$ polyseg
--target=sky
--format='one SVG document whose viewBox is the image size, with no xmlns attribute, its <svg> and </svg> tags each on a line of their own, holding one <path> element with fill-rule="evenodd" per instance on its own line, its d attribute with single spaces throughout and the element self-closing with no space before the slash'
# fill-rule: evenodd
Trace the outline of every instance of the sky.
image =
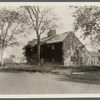
<svg viewBox="0 0 100 100">
<path fill-rule="evenodd" d="M 74 9 L 69 8 L 69 5 L 63 5 L 65 6 L 61 5 L 62 6 L 50 6 L 54 8 L 54 11 L 57 15 L 58 16 L 62 19 L 60 21 L 63 25 L 60 29 L 60 27 L 56 30 L 57 34 L 59 34 L 70 31 L 73 31 L 73 27 L 74 19 L 72 16 L 72 14 L 74 10 Z M 11 55 L 15 55 L 17 58 L 24 57 L 23 54 L 24 51 L 22 49 L 28 42 L 29 41 L 35 38 L 36 36 L 33 34 L 28 34 L 30 35 L 26 35 L 28 36 L 26 37 L 19 38 L 20 44 L 20 46 L 16 47 L 17 46 L 13 47 L 7 48 L 4 55 L 5 58 L 10 56 Z M 80 40 L 80 42 L 81 40 L 83 44 L 86 44 L 86 48 L 90 51 L 94 50 L 93 49 L 93 47 L 92 49 L 90 45 L 89 47 L 89 39 L 88 38 L 85 40 L 84 40 L 81 38 L 80 37 L 81 33 L 80 35 L 80 32 L 76 32 L 75 34 Z"/>
</svg>

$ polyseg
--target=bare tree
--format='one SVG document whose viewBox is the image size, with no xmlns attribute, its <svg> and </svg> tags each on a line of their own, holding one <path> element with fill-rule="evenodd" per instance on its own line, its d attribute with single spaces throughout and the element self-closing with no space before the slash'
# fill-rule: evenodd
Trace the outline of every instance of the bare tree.
<svg viewBox="0 0 100 100">
<path fill-rule="evenodd" d="M 38 66 L 40 66 L 40 38 L 41 34 L 45 33 L 46 32 L 51 29 L 55 29 L 57 26 L 58 17 L 56 16 L 55 15 L 52 11 L 53 10 L 47 7 L 33 6 L 25 6 L 20 8 L 24 9 L 21 11 L 24 13 L 24 17 L 25 17 L 27 21 L 26 20 L 27 24 L 28 24 L 34 29 L 37 37 L 37 48 L 38 62 Z"/>
<path fill-rule="evenodd" d="M 21 17 L 18 12 L 15 11 L 10 9 L 9 11 L 7 8 L 3 8 L 1 9 L 0 10 L 0 35 L 1 49 L 1 65 L 3 65 L 4 64 L 3 59 L 4 50 L 9 46 L 17 45 L 18 43 L 16 40 L 16 36 L 20 33 L 22 32 L 22 28 L 20 27 L 23 25 L 20 24 L 23 19 Z"/>
</svg>

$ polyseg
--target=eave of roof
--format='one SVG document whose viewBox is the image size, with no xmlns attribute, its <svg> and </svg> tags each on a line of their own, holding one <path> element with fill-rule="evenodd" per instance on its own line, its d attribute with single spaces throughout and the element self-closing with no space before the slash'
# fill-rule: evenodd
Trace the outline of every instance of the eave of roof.
<svg viewBox="0 0 100 100">
<path fill-rule="evenodd" d="M 54 35 L 56 36 L 47 37 L 41 38 L 40 41 L 41 44 L 48 44 L 62 42 L 68 35 L 69 34 L 73 32 L 65 32 L 65 33 Z M 36 39 L 35 39 L 31 41 L 30 41 L 27 46 L 32 47 L 34 47 L 37 43 Z"/>
</svg>

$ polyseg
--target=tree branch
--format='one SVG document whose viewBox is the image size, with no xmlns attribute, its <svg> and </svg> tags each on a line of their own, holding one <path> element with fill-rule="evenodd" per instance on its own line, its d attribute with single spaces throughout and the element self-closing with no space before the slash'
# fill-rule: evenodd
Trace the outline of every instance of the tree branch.
<svg viewBox="0 0 100 100">
<path fill-rule="evenodd" d="M 35 31 L 36 29 L 33 18 L 32 17 L 31 13 L 28 7 L 25 7 L 29 15 L 31 20 L 32 20 L 32 24 Z"/>
<path fill-rule="evenodd" d="M 10 23 L 12 22 L 8 23 L 8 25 L 6 29 L 4 40 L 6 39 L 8 32 L 8 31 L 12 24 Z"/>
</svg>

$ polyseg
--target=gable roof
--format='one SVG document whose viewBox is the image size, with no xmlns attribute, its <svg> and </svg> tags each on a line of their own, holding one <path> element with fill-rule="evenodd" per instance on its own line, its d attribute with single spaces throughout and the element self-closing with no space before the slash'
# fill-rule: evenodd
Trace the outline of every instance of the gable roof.
<svg viewBox="0 0 100 100">
<path fill-rule="evenodd" d="M 65 32 L 65 33 L 54 35 L 56 36 L 47 37 L 41 38 L 40 41 L 41 44 L 46 44 L 55 43 L 62 42 L 68 35 L 69 34 L 73 32 Z M 37 43 L 36 39 L 35 39 L 31 41 L 30 41 L 27 46 L 30 47 L 34 47 Z"/>
</svg>

